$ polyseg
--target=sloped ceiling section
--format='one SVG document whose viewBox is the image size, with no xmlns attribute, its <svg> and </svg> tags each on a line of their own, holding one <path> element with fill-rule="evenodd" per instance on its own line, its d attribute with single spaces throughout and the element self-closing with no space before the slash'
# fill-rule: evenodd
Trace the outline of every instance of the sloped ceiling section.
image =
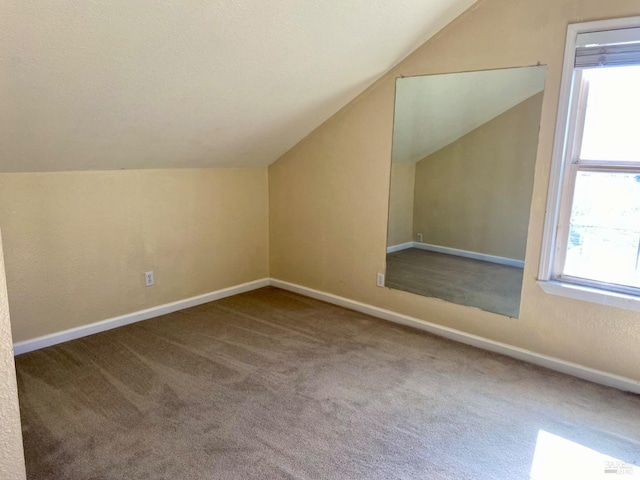
<svg viewBox="0 0 640 480">
<path fill-rule="evenodd" d="M 542 66 L 401 78 L 396 81 L 396 91 L 392 159 L 393 163 L 417 162 L 458 139 L 544 89 L 546 68 Z"/>
<path fill-rule="evenodd" d="M 7 0 L 0 9 L 0 57 L 2 72 L 0 95 L 0 171 L 42 171 L 269 165 L 414 49 L 473 4 L 475 0 L 315 0 L 176 0 Z"/>
</svg>

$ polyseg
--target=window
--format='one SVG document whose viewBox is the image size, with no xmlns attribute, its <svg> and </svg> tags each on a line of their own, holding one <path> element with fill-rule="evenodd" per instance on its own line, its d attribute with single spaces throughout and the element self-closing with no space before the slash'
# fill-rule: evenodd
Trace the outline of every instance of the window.
<svg viewBox="0 0 640 480">
<path fill-rule="evenodd" d="M 563 79 L 558 116 L 539 283 L 545 292 L 640 310 L 640 17 L 569 25 Z"/>
</svg>

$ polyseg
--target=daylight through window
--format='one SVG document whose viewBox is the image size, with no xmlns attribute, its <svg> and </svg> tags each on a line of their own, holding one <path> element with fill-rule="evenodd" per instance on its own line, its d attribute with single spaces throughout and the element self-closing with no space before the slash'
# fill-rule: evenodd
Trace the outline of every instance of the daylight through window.
<svg viewBox="0 0 640 480">
<path fill-rule="evenodd" d="M 592 292 L 609 295 L 640 297 L 640 26 L 605 30 L 581 31 L 581 24 L 569 29 L 567 61 L 572 61 L 569 69 L 565 63 L 565 82 L 560 109 L 565 107 L 564 117 L 560 114 L 556 142 L 556 178 L 558 189 L 546 226 L 546 243 L 541 270 L 541 286 L 546 290 L 544 283 L 585 288 L 580 298 L 589 299 L 584 293 Z M 636 21 L 640 24 L 640 19 L 625 19 L 626 23 Z"/>
</svg>

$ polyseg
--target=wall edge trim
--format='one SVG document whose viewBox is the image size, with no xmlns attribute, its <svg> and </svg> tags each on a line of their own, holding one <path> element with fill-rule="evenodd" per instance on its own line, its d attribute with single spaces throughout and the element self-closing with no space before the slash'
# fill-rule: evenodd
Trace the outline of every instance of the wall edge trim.
<svg viewBox="0 0 640 480">
<path fill-rule="evenodd" d="M 392 311 L 332 294 L 277 279 L 271 278 L 269 285 L 363 313 L 385 320 L 419 329 L 454 341 L 497 353 L 589 381 L 621 390 L 640 394 L 640 381 L 606 372 L 525 349 L 489 339 Z"/>
<path fill-rule="evenodd" d="M 261 279 L 237 285 L 196 296 L 168 303 L 104 320 L 19 342 L 13 344 L 14 355 L 18 355 L 58 344 L 109 330 L 134 323 L 146 320 L 177 311 L 253 290 L 270 285 L 270 278 Z"/>
</svg>

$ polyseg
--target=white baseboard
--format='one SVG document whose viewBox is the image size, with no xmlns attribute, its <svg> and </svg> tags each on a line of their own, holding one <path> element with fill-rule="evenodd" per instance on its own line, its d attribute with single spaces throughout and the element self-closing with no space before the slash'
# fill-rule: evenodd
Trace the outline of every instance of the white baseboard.
<svg viewBox="0 0 640 480">
<path fill-rule="evenodd" d="M 270 285 L 353 310 L 396 323 L 413 327 L 442 337 L 521 360 L 580 378 L 611 387 L 640 394 L 640 381 L 612 374 L 570 362 L 478 336 L 377 307 L 335 295 L 271 278 Z"/>
<path fill-rule="evenodd" d="M 276 287 L 357 311 L 392 322 L 409 326 L 446 338 L 483 349 L 495 352 L 600 384 L 640 394 L 640 381 L 608 373 L 485 338 L 360 302 L 276 279 L 265 278 L 250 282 L 117 317 L 14 344 L 14 354 L 18 355 L 57 344 L 159 316 L 271 285 Z"/>
<path fill-rule="evenodd" d="M 268 286 L 271 281 L 267 278 L 262 279 L 238 285 L 197 296 L 169 303 L 143 310 L 86 325 L 16 343 L 14 345 L 14 355 L 18 355 L 50 346 L 130 324 L 160 316 L 180 310 L 249 291 Z"/>
<path fill-rule="evenodd" d="M 415 247 L 414 246 L 414 242 L 407 242 L 405 243 L 396 245 L 388 247 L 387 248 L 387 253 L 392 253 L 403 250 L 411 248 Z"/>
<path fill-rule="evenodd" d="M 505 265 L 524 268 L 524 261 L 520 260 L 486 254 L 447 247 L 417 242 L 411 242 L 413 243 L 412 247 L 424 250 L 453 255 Z"/>
</svg>

